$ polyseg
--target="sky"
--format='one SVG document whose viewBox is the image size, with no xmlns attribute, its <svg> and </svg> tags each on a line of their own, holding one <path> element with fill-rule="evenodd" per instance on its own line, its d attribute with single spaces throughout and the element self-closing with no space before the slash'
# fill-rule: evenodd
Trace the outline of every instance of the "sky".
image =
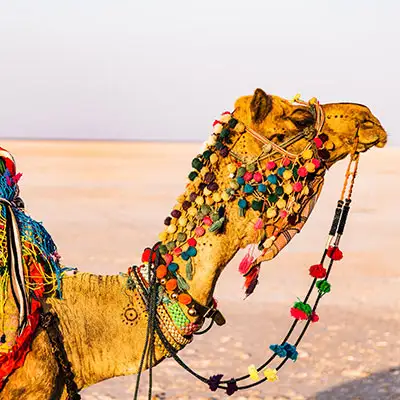
<svg viewBox="0 0 400 400">
<path fill-rule="evenodd" d="M 323 103 L 341 101 L 366 104 L 379 119 L 389 134 L 389 143 L 400 146 L 400 133 L 396 126 L 398 98 L 400 94 L 400 1 L 394 0 L 246 0 L 159 1 L 145 0 L 34 0 L 0 0 L 0 138 L 29 138 L 203 141 L 209 136 L 213 119 L 223 111 L 230 110 L 238 97 L 252 93 L 258 86 L 269 93 L 289 98 L 300 92 L 305 100 L 315 96 Z"/>
</svg>

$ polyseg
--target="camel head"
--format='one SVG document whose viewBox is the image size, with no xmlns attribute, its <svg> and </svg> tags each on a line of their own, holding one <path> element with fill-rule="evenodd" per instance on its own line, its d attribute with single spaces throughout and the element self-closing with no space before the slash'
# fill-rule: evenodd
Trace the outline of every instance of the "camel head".
<svg viewBox="0 0 400 400">
<path fill-rule="evenodd" d="M 325 117 L 322 129 L 326 141 L 323 145 L 325 156 L 325 163 L 327 167 L 344 158 L 354 150 L 356 137 L 358 141 L 357 152 L 363 152 L 374 146 L 383 147 L 387 140 L 387 135 L 379 121 L 366 106 L 352 103 L 334 103 L 322 105 L 322 109 Z M 315 115 L 309 105 L 296 104 L 276 96 L 266 94 L 263 90 L 257 88 L 253 96 L 243 96 L 236 101 L 234 115 L 247 126 L 276 143 L 280 144 L 296 135 L 300 132 L 315 125 Z M 245 136 L 239 145 L 243 157 L 260 153 L 260 144 Z M 300 153 L 307 143 L 306 137 L 287 147 L 293 153 Z"/>
</svg>

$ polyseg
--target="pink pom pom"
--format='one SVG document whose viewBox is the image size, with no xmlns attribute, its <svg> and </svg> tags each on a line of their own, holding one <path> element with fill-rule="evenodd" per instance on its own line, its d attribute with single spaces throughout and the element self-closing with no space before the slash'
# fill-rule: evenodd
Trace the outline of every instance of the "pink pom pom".
<svg viewBox="0 0 400 400">
<path fill-rule="evenodd" d="M 317 148 L 321 148 L 323 144 L 322 140 L 320 138 L 316 137 L 313 139 L 315 144 Z"/>
<path fill-rule="evenodd" d="M 299 173 L 297 174 L 301 177 L 306 177 L 308 173 L 307 169 L 304 167 L 300 167 L 297 172 Z"/>
<path fill-rule="evenodd" d="M 262 181 L 263 177 L 263 175 L 259 172 L 255 172 L 253 178 L 255 181 L 256 182 L 258 183 Z"/>
<path fill-rule="evenodd" d="M 273 161 L 269 161 L 268 163 L 267 161 L 266 167 L 268 170 L 272 170 L 276 168 L 276 163 Z"/>
<path fill-rule="evenodd" d="M 252 264 L 254 260 L 254 257 L 249 254 L 246 254 L 242 260 L 239 266 L 239 272 L 244 275 L 249 269 Z"/>
<path fill-rule="evenodd" d="M 205 231 L 203 227 L 200 226 L 195 228 L 195 233 L 197 237 L 200 237 L 204 235 L 205 233 Z"/>
<path fill-rule="evenodd" d="M 193 246 L 192 247 L 196 246 L 197 242 L 194 238 L 189 238 L 187 242 L 189 246 Z"/>
<path fill-rule="evenodd" d="M 262 229 L 264 224 L 263 225 L 263 221 L 260 217 L 255 223 L 254 225 L 254 229 L 257 230 Z"/>
<path fill-rule="evenodd" d="M 316 168 L 319 168 L 321 164 L 320 161 L 320 160 L 314 158 L 313 160 L 312 158 L 312 163 L 314 164 Z"/>
<path fill-rule="evenodd" d="M 279 214 L 282 219 L 286 218 L 288 214 L 286 210 L 280 210 Z"/>
<path fill-rule="evenodd" d="M 165 263 L 167 267 L 172 261 L 173 259 L 173 256 L 170 254 L 165 254 L 164 259 L 165 257 Z"/>
<path fill-rule="evenodd" d="M 301 182 L 296 182 L 293 186 L 293 191 L 298 192 L 300 192 L 302 190 L 303 186 Z"/>
<path fill-rule="evenodd" d="M 286 167 L 287 166 L 291 163 L 290 159 L 286 157 L 282 159 L 282 165 Z"/>
<path fill-rule="evenodd" d="M 208 226 L 211 226 L 213 223 L 212 219 L 208 216 L 205 216 L 203 219 L 203 223 Z"/>
<path fill-rule="evenodd" d="M 243 178 L 246 182 L 248 182 L 253 178 L 253 174 L 251 172 L 247 171 L 244 175 Z"/>
</svg>

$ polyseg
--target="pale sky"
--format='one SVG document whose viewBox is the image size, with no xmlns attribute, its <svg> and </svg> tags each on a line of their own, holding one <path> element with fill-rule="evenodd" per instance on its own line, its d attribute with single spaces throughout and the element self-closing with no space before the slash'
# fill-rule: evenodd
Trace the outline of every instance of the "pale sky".
<svg viewBox="0 0 400 400">
<path fill-rule="evenodd" d="M 400 1 L 392 0 L 252 0 L 153 1 L 123 0 L 0 0 L 0 138 L 37 138 L 163 140 L 203 141 L 210 134 L 212 121 L 222 111 L 231 110 L 236 97 L 251 93 L 259 86 L 269 93 L 291 98 L 299 91 L 305 99 L 316 96 L 322 103 L 340 101 L 364 103 L 379 118 L 389 134 L 389 143 L 400 145 L 400 132 L 395 125 L 398 114 L 397 105 L 400 94 Z"/>
</svg>

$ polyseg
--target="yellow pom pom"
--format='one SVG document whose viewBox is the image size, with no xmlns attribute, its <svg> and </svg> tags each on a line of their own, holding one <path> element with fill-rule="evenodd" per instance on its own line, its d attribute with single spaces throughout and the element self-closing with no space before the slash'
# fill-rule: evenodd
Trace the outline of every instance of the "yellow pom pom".
<svg viewBox="0 0 400 400">
<path fill-rule="evenodd" d="M 203 205 L 204 203 L 204 198 L 201 196 L 197 196 L 196 200 L 195 201 L 196 204 L 199 205 Z"/>
<path fill-rule="evenodd" d="M 213 132 L 216 134 L 222 133 L 221 132 L 223 128 L 222 124 L 216 124 L 213 128 Z"/>
<path fill-rule="evenodd" d="M 209 205 L 213 205 L 214 203 L 214 201 L 212 197 L 210 196 L 208 197 L 206 197 L 206 204 Z"/>
<path fill-rule="evenodd" d="M 259 377 L 257 369 L 256 369 L 255 365 L 250 365 L 248 368 L 248 374 L 250 375 L 250 379 L 254 381 L 258 381 L 259 379 Z"/>
<path fill-rule="evenodd" d="M 298 93 L 292 98 L 291 102 L 296 103 L 294 102 L 298 102 L 301 98 L 301 95 L 302 94 Z"/>
<path fill-rule="evenodd" d="M 310 194 L 309 193 L 309 188 L 308 186 L 304 186 L 301 192 L 301 194 L 306 195 Z"/>
<path fill-rule="evenodd" d="M 226 192 L 223 192 L 221 198 L 222 196 L 222 200 L 226 201 L 230 201 L 228 200 L 232 197 Z"/>
<path fill-rule="evenodd" d="M 196 216 L 197 214 L 197 209 L 194 207 L 190 207 L 187 211 L 190 216 Z"/>
<path fill-rule="evenodd" d="M 221 201 L 222 199 L 220 194 L 218 193 L 214 193 L 212 197 L 215 202 L 217 203 Z"/>
<path fill-rule="evenodd" d="M 230 164 L 227 166 L 228 172 L 233 173 L 235 172 L 237 168 L 236 165 L 232 164 Z"/>
<path fill-rule="evenodd" d="M 334 148 L 334 144 L 333 142 L 329 140 L 330 141 L 327 141 L 324 145 L 325 149 L 329 150 L 333 150 Z"/>
<path fill-rule="evenodd" d="M 313 151 L 310 149 L 306 150 L 305 150 L 302 155 L 303 159 L 307 160 L 312 158 L 313 156 Z"/>
<path fill-rule="evenodd" d="M 295 202 L 295 204 L 294 202 L 292 208 L 295 213 L 299 212 L 299 211 L 301 207 L 301 205 L 300 204 Z"/>
<path fill-rule="evenodd" d="M 283 173 L 283 178 L 286 180 L 288 180 L 292 178 L 293 174 L 291 170 L 285 170 Z"/>
<path fill-rule="evenodd" d="M 293 190 L 292 184 L 288 183 L 289 184 L 285 184 L 283 187 L 285 194 L 290 194 L 294 191 Z"/>
<path fill-rule="evenodd" d="M 178 203 L 183 203 L 185 201 L 185 197 L 183 194 L 181 195 L 177 198 Z"/>
<path fill-rule="evenodd" d="M 279 379 L 277 373 L 277 371 L 278 370 L 269 368 L 263 371 L 264 375 L 268 381 L 272 382 L 280 380 Z"/>
<path fill-rule="evenodd" d="M 245 131 L 245 127 L 243 123 L 239 122 L 238 122 L 235 127 L 234 130 L 235 131 L 239 133 L 241 133 Z"/>
<path fill-rule="evenodd" d="M 275 208 L 273 207 L 271 207 L 267 209 L 267 217 L 270 218 L 274 218 L 277 214 L 277 212 Z"/>
<path fill-rule="evenodd" d="M 167 239 L 168 235 L 166 231 L 164 231 L 160 233 L 159 236 L 159 240 L 161 241 L 165 241 Z"/>
<path fill-rule="evenodd" d="M 210 157 L 210 161 L 213 165 L 214 164 L 218 161 L 218 157 L 215 153 L 211 155 Z"/>
<path fill-rule="evenodd" d="M 226 114 L 222 115 L 219 119 L 219 121 L 224 122 L 222 123 L 227 123 L 231 118 L 231 114 Z"/>
<path fill-rule="evenodd" d="M 314 105 L 318 103 L 318 101 L 316 97 L 314 97 L 310 99 L 309 102 L 310 105 Z"/>
<path fill-rule="evenodd" d="M 208 167 L 204 167 L 201 169 L 201 173 L 204 177 L 206 173 L 209 172 L 209 168 Z"/>
<path fill-rule="evenodd" d="M 307 163 L 306 163 L 305 167 L 307 171 L 311 173 L 314 172 L 315 172 L 315 165 L 311 162 Z"/>
<path fill-rule="evenodd" d="M 204 188 L 203 192 L 205 196 L 209 196 L 213 193 L 207 188 L 208 187 Z"/>
<path fill-rule="evenodd" d="M 271 247 L 273 243 L 273 242 L 272 238 L 267 239 L 264 243 L 264 248 L 268 248 L 267 249 Z"/>
<path fill-rule="evenodd" d="M 177 229 L 177 226 L 173 224 L 170 224 L 167 228 L 167 232 L 171 234 L 175 233 Z"/>
<path fill-rule="evenodd" d="M 181 216 L 178 221 L 178 224 L 181 226 L 186 226 L 188 221 L 187 218 L 186 218 L 182 216 Z"/>
<path fill-rule="evenodd" d="M 282 199 L 280 199 L 276 202 L 276 206 L 280 209 L 286 208 L 285 207 L 286 205 L 286 201 L 285 200 L 281 198 Z"/>
</svg>

